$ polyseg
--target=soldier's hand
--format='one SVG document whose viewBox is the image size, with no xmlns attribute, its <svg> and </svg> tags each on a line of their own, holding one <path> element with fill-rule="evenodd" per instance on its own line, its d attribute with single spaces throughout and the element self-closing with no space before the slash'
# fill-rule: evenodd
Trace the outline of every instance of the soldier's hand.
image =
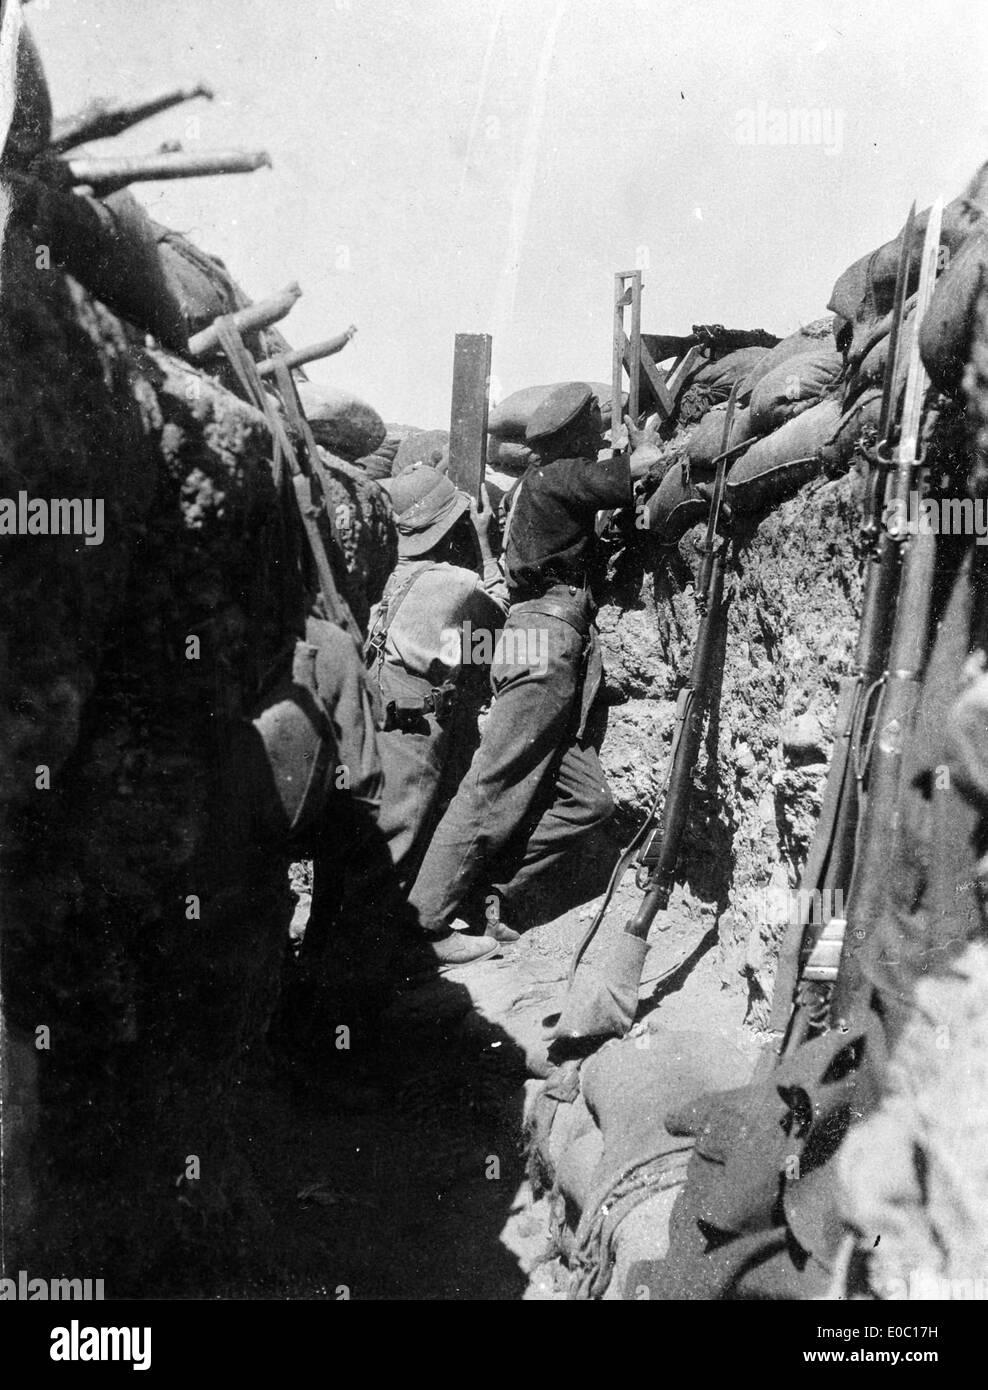
<svg viewBox="0 0 988 1390">
<path fill-rule="evenodd" d="M 632 477 L 637 479 L 646 475 L 654 465 L 661 461 L 663 442 L 655 429 L 639 429 L 634 423 L 630 416 L 626 414 L 625 422 L 631 453 L 631 467 Z"/>
<path fill-rule="evenodd" d="M 493 513 L 486 485 L 482 484 L 480 491 L 480 500 L 471 496 L 470 503 L 470 518 L 475 530 L 480 538 L 484 538 L 488 536 L 493 518 Z"/>
</svg>

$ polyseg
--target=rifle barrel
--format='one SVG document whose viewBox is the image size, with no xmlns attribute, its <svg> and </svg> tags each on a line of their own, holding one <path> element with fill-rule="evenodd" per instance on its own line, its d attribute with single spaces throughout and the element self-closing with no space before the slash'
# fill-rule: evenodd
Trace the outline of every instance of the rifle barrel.
<svg viewBox="0 0 988 1390">
<path fill-rule="evenodd" d="M 279 294 L 260 301 L 235 312 L 232 317 L 234 323 L 241 333 L 253 332 L 270 326 L 286 317 L 303 292 L 297 282 L 293 282 Z M 214 324 L 189 338 L 188 355 L 194 359 L 203 358 L 219 350 L 221 340 Z"/>
<path fill-rule="evenodd" d="M 248 151 L 229 150 L 191 154 L 180 152 L 169 152 L 137 157 L 81 157 L 68 160 L 71 180 L 74 184 L 90 186 L 98 197 L 135 182 L 166 180 L 224 174 L 252 172 L 262 167 L 272 167 L 270 158 L 266 151 Z"/>
<path fill-rule="evenodd" d="M 200 97 L 211 101 L 215 95 L 206 84 L 199 83 L 192 87 L 181 87 L 169 90 L 145 101 L 136 103 L 116 103 L 100 98 L 91 101 L 77 113 L 55 122 L 49 149 L 55 153 L 63 153 L 87 142 L 114 136 L 147 119 L 172 107 Z"/>
<path fill-rule="evenodd" d="M 356 325 L 351 325 L 346 331 L 332 338 L 284 354 L 285 365 L 290 370 L 308 363 L 334 355 L 343 349 L 356 333 Z M 262 378 L 275 375 L 279 357 L 270 357 L 258 363 L 258 373 Z"/>
</svg>

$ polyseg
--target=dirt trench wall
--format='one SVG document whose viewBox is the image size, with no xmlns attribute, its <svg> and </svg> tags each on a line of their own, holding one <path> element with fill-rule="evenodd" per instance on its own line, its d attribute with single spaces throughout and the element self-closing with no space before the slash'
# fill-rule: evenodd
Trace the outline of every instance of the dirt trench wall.
<svg viewBox="0 0 988 1390">
<path fill-rule="evenodd" d="M 259 414 L 204 375 L 153 349 L 58 272 L 39 272 L 28 238 L 13 227 L 5 238 L 0 295 L 0 495 L 103 499 L 105 537 L 90 547 L 78 536 L 0 536 L 0 869 L 4 1046 L 6 1254 L 13 1267 L 108 1278 L 107 1296 L 141 1287 L 153 1270 L 160 1289 L 188 1258 L 228 1257 L 227 1240 L 251 1216 L 225 1124 L 245 1047 L 262 1034 L 273 1006 L 292 907 L 284 856 L 240 845 L 216 799 L 225 717 L 250 710 L 256 680 L 285 649 L 291 563 L 277 519 L 267 428 Z M 332 502 L 351 506 L 345 540 L 359 605 L 370 600 L 394 553 L 388 503 L 348 469 L 340 469 Z"/>
<path fill-rule="evenodd" d="M 854 555 L 859 517 L 853 476 L 834 481 L 812 483 L 737 541 L 728 570 L 726 647 L 719 693 L 707 730 L 680 862 L 680 881 L 669 908 L 717 929 L 724 986 L 745 993 L 753 1026 L 766 1025 L 778 946 L 818 812 L 832 740 L 839 679 L 851 667 L 862 587 Z M 617 826 L 625 840 L 639 822 L 666 771 L 678 690 L 687 678 L 699 620 L 692 584 L 704 528 L 695 528 L 666 565 L 647 534 L 633 538 L 628 549 L 614 558 L 599 618 L 610 706 L 602 760 L 617 801 Z"/>
</svg>

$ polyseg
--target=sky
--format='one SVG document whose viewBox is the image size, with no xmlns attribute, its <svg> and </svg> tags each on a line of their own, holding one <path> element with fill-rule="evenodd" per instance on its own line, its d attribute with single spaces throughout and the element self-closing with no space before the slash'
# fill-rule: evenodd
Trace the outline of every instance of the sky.
<svg viewBox="0 0 988 1390">
<path fill-rule="evenodd" d="M 259 299 L 298 279 L 304 294 L 282 327 L 296 347 L 357 324 L 358 334 L 342 353 L 309 369 L 314 380 L 358 393 L 393 423 L 448 428 L 454 334 L 485 331 L 493 335 L 492 397 L 541 381 L 610 378 L 613 272 L 642 268 L 644 330 L 680 334 L 705 321 L 784 334 L 823 314 L 833 283 L 848 264 L 898 232 L 911 201 L 956 196 L 988 153 L 988 7 L 983 0 L 342 0 L 34 0 L 24 10 L 43 56 L 57 116 L 69 114 L 97 95 L 131 100 L 201 79 L 217 96 L 160 115 L 91 152 L 141 154 L 177 138 L 188 151 L 233 147 L 268 150 L 274 166 L 250 175 L 135 186 L 152 215 L 221 257 L 251 296 Z"/>
</svg>

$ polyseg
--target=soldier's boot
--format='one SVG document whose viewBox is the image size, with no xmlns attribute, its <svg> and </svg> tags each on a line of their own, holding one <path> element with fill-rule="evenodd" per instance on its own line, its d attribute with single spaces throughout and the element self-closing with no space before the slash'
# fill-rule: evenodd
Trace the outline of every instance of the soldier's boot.
<svg viewBox="0 0 988 1390">
<path fill-rule="evenodd" d="M 441 969 L 466 964 L 494 955 L 501 947 L 502 942 L 488 935 L 473 936 L 461 931 L 450 930 L 449 934 L 439 937 L 425 937 L 427 949 Z"/>
</svg>

